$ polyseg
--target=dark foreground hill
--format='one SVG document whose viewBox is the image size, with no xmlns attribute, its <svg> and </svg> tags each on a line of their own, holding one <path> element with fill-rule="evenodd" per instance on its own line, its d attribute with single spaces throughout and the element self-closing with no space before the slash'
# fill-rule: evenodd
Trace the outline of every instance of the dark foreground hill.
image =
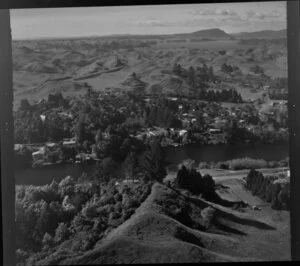
<svg viewBox="0 0 300 266">
<path fill-rule="evenodd" d="M 152 192 L 131 218 L 112 231 L 95 245 L 94 249 L 80 255 L 70 254 L 66 252 L 51 255 L 51 257 L 39 262 L 39 265 L 50 265 L 54 263 L 62 265 L 85 265 L 90 264 L 99 265 L 103 264 L 136 263 L 209 262 L 240 261 L 286 260 L 288 255 L 286 250 L 282 249 L 282 245 L 288 246 L 288 243 L 282 243 L 280 224 L 272 222 L 268 223 L 266 219 L 255 220 L 250 214 L 241 213 L 197 198 L 186 196 L 166 186 L 156 183 L 152 188 Z"/>
</svg>

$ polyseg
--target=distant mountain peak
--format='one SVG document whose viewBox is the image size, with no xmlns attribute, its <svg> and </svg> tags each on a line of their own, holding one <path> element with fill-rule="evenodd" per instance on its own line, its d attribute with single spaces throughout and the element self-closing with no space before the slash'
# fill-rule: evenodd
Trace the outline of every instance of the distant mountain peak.
<svg viewBox="0 0 300 266">
<path fill-rule="evenodd" d="M 200 30 L 192 33 L 192 35 L 199 37 L 212 38 L 227 38 L 231 36 L 228 34 L 223 30 L 218 28 L 210 28 L 212 29 Z"/>
</svg>

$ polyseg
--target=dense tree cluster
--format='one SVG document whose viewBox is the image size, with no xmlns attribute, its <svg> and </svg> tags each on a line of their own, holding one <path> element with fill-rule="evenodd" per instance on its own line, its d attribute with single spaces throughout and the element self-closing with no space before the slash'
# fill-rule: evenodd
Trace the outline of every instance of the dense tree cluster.
<svg viewBox="0 0 300 266">
<path fill-rule="evenodd" d="M 213 82 L 217 79 L 214 73 L 213 67 L 209 67 L 205 64 L 202 65 L 202 67 L 199 66 L 195 68 L 192 66 L 187 69 L 183 68 L 180 64 L 174 64 L 173 69 L 173 73 L 178 76 L 184 79 L 191 87 L 195 95 L 203 93 L 208 87 L 208 82 Z"/>
<path fill-rule="evenodd" d="M 165 128 L 171 128 L 169 127 L 177 128 L 181 128 L 182 124 L 180 120 L 176 116 L 178 108 L 176 104 L 175 103 L 164 98 L 160 98 L 155 105 L 146 106 L 145 113 L 146 120 L 146 125 L 151 126 L 159 126 Z"/>
<path fill-rule="evenodd" d="M 249 173 L 246 178 L 246 186 L 253 194 L 258 196 L 267 202 L 271 203 L 271 207 L 275 209 L 281 209 L 290 210 L 290 183 L 286 177 L 281 178 L 282 182 L 279 182 L 281 177 L 277 176 L 265 176 L 260 172 L 253 169 Z"/>
<path fill-rule="evenodd" d="M 229 64 L 223 63 L 221 66 L 221 71 L 224 73 L 229 74 L 240 70 L 239 67 L 238 67 L 234 65 L 233 66 Z"/>
<path fill-rule="evenodd" d="M 252 67 L 251 66 L 250 71 L 256 74 L 264 74 L 264 72 L 263 68 L 258 65 L 256 65 Z"/>
<path fill-rule="evenodd" d="M 201 67 L 196 67 L 198 68 L 191 67 L 187 69 L 183 68 L 180 64 L 175 64 L 173 67 L 173 73 L 178 76 L 184 79 L 191 88 L 191 93 L 194 97 L 196 96 L 197 98 L 209 101 L 213 101 L 232 102 L 236 103 L 243 102 L 240 94 L 234 89 L 218 91 L 208 90 L 209 86 L 209 82 L 213 82 L 217 81 L 217 77 L 214 73 L 213 67 L 209 67 L 205 64 Z M 239 68 L 235 66 L 228 65 L 224 63 L 222 66 L 222 72 L 230 73 L 234 71 L 239 70 Z"/>
<path fill-rule="evenodd" d="M 30 103 L 25 99 L 21 100 L 19 109 L 15 112 L 14 117 L 15 141 L 18 143 L 30 143 L 43 142 L 49 140 L 62 140 L 63 138 L 67 138 L 71 136 L 72 119 L 69 117 L 64 117 L 58 114 L 68 107 L 68 102 L 60 93 L 52 95 L 49 95 L 48 100 L 41 104 L 30 105 Z"/>
<path fill-rule="evenodd" d="M 213 179 L 210 175 L 205 175 L 202 177 L 200 173 L 195 170 L 196 169 L 190 168 L 190 169 L 183 165 L 182 165 L 180 169 L 178 170 L 175 182 L 176 187 L 189 190 L 191 192 L 198 195 L 202 193 L 204 197 L 211 197 L 212 193 L 213 195 L 215 191 L 215 183 Z"/>
<path fill-rule="evenodd" d="M 17 186 L 16 191 L 16 226 L 17 240 L 16 244 L 18 265 L 36 265 L 37 261 L 42 260 L 57 252 L 75 254 L 71 252 L 86 251 L 90 249 L 109 232 L 112 228 L 116 227 L 122 223 L 132 215 L 137 207 L 143 202 L 150 192 L 152 183 L 142 181 L 137 184 L 123 185 L 121 180 L 119 186 L 115 185 L 116 180 L 112 180 L 108 183 L 88 180 L 77 181 L 70 177 L 66 177 L 59 184 L 54 181 L 51 184 L 39 187 L 31 186 Z"/>
</svg>

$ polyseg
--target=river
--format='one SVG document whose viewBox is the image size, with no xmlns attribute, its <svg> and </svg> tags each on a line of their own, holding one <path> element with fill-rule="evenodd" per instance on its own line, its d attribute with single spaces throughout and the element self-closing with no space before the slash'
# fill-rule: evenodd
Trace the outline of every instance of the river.
<svg viewBox="0 0 300 266">
<path fill-rule="evenodd" d="M 198 164 L 201 161 L 223 161 L 238 158 L 248 157 L 256 159 L 264 159 L 270 161 L 274 160 L 275 161 L 283 159 L 289 156 L 289 147 L 288 143 L 277 143 L 275 144 L 262 144 L 246 145 L 242 144 L 234 145 L 211 145 L 203 146 L 196 144 L 192 144 L 184 146 L 174 147 L 166 147 L 165 149 L 167 157 L 167 161 L 172 164 L 178 164 L 188 158 L 195 160 Z M 36 168 L 17 171 L 15 173 L 15 178 L 16 184 L 35 185 L 44 185 L 50 183 L 53 179 L 58 182 L 65 177 L 69 175 L 74 177 L 78 177 L 83 173 L 91 174 L 94 170 L 95 164 L 60 164 L 58 165 L 51 165 L 40 168 Z"/>
</svg>

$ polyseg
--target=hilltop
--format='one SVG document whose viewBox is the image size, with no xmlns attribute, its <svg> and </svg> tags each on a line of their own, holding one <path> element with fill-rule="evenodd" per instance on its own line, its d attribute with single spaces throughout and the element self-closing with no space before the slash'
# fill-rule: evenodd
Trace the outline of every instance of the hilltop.
<svg viewBox="0 0 300 266">
<path fill-rule="evenodd" d="M 190 35 L 197 37 L 208 38 L 231 38 L 231 35 L 227 34 L 226 32 L 222 30 L 217 28 L 213 28 L 213 29 L 202 30 L 194 32 Z"/>
</svg>

